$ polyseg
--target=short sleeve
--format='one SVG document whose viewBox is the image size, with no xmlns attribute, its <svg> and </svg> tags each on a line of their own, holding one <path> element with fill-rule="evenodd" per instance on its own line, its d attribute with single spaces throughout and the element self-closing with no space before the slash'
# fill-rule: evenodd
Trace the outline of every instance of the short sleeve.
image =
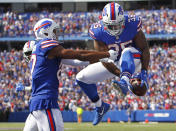
<svg viewBox="0 0 176 131">
<path fill-rule="evenodd" d="M 44 40 L 46 41 L 42 41 L 40 44 L 40 51 L 43 52 L 41 53 L 45 55 L 48 51 L 55 47 L 59 45 L 58 41 L 54 40 Z"/>
<path fill-rule="evenodd" d="M 101 32 L 101 27 L 103 26 L 99 23 L 95 23 L 93 24 L 92 24 L 89 30 L 89 35 L 92 39 L 97 40 L 101 40 L 101 34 L 100 36 Z"/>
</svg>

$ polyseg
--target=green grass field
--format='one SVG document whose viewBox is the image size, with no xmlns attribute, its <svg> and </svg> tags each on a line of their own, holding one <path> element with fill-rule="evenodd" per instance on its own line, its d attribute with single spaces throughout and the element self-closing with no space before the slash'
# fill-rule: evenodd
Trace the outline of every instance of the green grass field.
<svg viewBox="0 0 176 131">
<path fill-rule="evenodd" d="M 92 126 L 92 124 L 90 123 L 84 123 L 80 124 L 74 123 L 64 123 L 65 129 L 65 131 L 176 131 L 176 123 L 149 123 L 145 124 L 141 123 L 102 123 L 96 126 Z M 21 131 L 23 129 L 24 125 L 24 123 L 0 123 L 0 131 L 5 131 L 9 130 L 10 131 Z"/>
</svg>

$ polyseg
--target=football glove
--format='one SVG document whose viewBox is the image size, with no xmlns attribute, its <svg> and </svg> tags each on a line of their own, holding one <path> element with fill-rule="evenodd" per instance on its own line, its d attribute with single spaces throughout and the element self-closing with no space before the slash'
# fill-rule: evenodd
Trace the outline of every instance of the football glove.
<svg viewBox="0 0 176 131">
<path fill-rule="evenodd" d="M 109 51 L 110 57 L 108 58 L 103 58 L 99 60 L 100 62 L 111 63 L 112 62 L 113 63 L 115 59 L 117 59 L 118 52 L 117 54 L 117 52 L 113 50 L 109 50 L 108 53 Z"/>
<path fill-rule="evenodd" d="M 109 59 L 113 60 L 113 61 L 117 59 L 118 54 L 117 51 L 111 50 L 108 51 L 110 55 Z"/>
<path fill-rule="evenodd" d="M 140 76 L 141 82 L 141 87 L 143 87 L 144 83 L 147 88 L 148 89 L 149 88 L 147 79 L 148 77 L 147 70 L 141 70 Z"/>
<path fill-rule="evenodd" d="M 25 87 L 24 88 L 23 84 L 20 82 L 16 84 L 16 92 L 23 91 Z"/>
</svg>

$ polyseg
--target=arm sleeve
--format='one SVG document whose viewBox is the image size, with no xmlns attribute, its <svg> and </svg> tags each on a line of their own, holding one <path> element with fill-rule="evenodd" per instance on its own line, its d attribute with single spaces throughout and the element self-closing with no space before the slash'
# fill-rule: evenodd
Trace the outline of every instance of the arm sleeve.
<svg viewBox="0 0 176 131">
<path fill-rule="evenodd" d="M 86 66 L 90 64 L 88 61 L 82 61 L 75 59 L 62 59 L 62 62 L 61 63 L 66 65 L 77 66 Z"/>
<path fill-rule="evenodd" d="M 57 41 L 53 40 L 46 40 L 48 41 L 43 41 L 40 45 L 40 49 L 43 55 L 46 55 L 47 52 L 53 48 L 59 45 Z"/>
</svg>

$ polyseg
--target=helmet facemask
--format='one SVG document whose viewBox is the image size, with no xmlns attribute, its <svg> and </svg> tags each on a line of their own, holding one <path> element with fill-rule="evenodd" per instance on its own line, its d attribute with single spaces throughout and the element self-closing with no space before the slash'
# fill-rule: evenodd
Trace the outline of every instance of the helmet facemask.
<svg viewBox="0 0 176 131">
<path fill-rule="evenodd" d="M 31 58 L 32 52 L 35 46 L 35 41 L 29 41 L 27 42 L 26 42 L 23 48 L 23 56 L 26 62 L 28 63 L 29 62 Z"/>
<path fill-rule="evenodd" d="M 23 56 L 26 62 L 28 63 L 29 62 L 31 57 L 32 51 L 27 51 L 29 52 L 23 52 Z"/>
<path fill-rule="evenodd" d="M 56 40 L 58 40 L 58 38 L 61 33 L 60 32 L 60 28 L 56 27 L 58 28 L 55 28 L 53 29 L 52 38 Z"/>
<path fill-rule="evenodd" d="M 124 20 L 121 21 L 117 23 L 117 22 L 110 23 L 104 22 L 103 23 L 105 28 L 110 35 L 117 36 L 118 34 L 118 36 L 122 33 L 124 26 Z"/>
</svg>

